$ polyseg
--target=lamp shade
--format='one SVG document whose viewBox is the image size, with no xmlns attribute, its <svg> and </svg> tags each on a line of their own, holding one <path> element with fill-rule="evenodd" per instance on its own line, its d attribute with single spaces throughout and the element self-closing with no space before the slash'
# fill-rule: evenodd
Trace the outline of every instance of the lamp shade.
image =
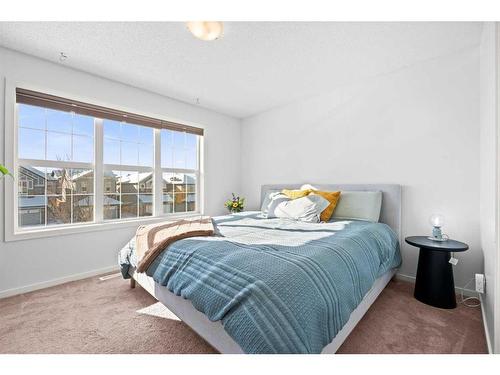
<svg viewBox="0 0 500 375">
<path fill-rule="evenodd" d="M 193 35 L 199 39 L 207 41 L 211 41 L 217 39 L 222 35 L 223 31 L 223 26 L 222 22 L 210 21 L 191 21 L 187 22 L 187 26 L 190 31 Z"/>
<path fill-rule="evenodd" d="M 431 225 L 434 227 L 436 227 L 441 228 L 444 224 L 444 216 L 440 214 L 435 214 L 431 215 L 429 220 Z"/>
</svg>

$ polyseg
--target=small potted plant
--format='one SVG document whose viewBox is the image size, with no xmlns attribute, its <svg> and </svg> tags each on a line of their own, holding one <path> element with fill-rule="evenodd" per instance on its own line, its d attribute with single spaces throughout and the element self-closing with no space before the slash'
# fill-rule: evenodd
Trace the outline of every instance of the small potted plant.
<svg viewBox="0 0 500 375">
<path fill-rule="evenodd" d="M 11 176 L 12 178 L 12 174 L 9 171 L 5 166 L 0 164 L 0 178 L 2 178 L 7 175 Z"/>
<path fill-rule="evenodd" d="M 245 198 L 241 198 L 233 193 L 232 194 L 232 199 L 226 201 L 225 204 L 226 208 L 230 211 L 228 212 L 234 213 L 243 211 Z"/>
</svg>

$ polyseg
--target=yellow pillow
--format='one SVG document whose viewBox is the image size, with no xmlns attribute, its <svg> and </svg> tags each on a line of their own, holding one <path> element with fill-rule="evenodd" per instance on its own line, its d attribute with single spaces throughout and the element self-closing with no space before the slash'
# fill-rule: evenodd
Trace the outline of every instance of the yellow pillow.
<svg viewBox="0 0 500 375">
<path fill-rule="evenodd" d="M 330 203 L 322 212 L 320 216 L 320 220 L 325 222 L 329 221 L 335 209 L 341 194 L 341 192 L 340 191 L 330 192 L 313 190 L 312 192 L 313 194 L 317 194 L 328 200 Z"/>
<path fill-rule="evenodd" d="M 294 190 L 284 189 L 283 188 L 282 193 L 292 200 L 295 199 L 301 198 L 306 196 L 313 191 L 311 189 L 303 190 Z"/>
</svg>

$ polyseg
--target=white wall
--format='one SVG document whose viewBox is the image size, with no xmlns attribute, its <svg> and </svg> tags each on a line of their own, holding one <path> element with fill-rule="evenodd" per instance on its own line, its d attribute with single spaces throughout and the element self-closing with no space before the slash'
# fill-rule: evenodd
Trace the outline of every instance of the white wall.
<svg viewBox="0 0 500 375">
<path fill-rule="evenodd" d="M 479 52 L 477 47 L 447 56 L 420 63 L 376 78 L 274 109 L 242 121 L 242 189 L 250 208 L 258 208 L 260 185 L 272 183 L 395 183 L 403 185 L 402 236 L 426 234 L 430 232 L 429 217 L 433 212 L 441 212 L 447 217 L 443 232 L 470 245 L 470 251 L 456 255 L 461 260 L 455 270 L 455 284 L 460 287 L 482 269 L 482 258 L 479 241 Z M 416 273 L 418 250 L 405 244 L 402 249 L 403 259 L 402 274 L 412 276 Z"/>
<path fill-rule="evenodd" d="M 486 279 L 486 292 L 483 302 L 485 318 L 491 345 L 493 345 L 495 336 L 495 315 L 495 298 L 496 286 L 498 254 L 497 235 L 497 149 L 498 145 L 497 138 L 497 75 L 497 32 L 495 23 L 484 24 L 481 40 L 480 51 L 480 170 L 480 225 L 481 245 L 484 256 L 484 271 Z M 496 344 L 496 351 L 500 352 L 500 347 Z"/>
<path fill-rule="evenodd" d="M 238 120 L 145 91 L 5 49 L 0 49 L 0 81 L 13 77 L 58 91 L 93 98 L 97 101 L 201 124 L 206 128 L 206 214 L 216 215 L 223 212 L 222 202 L 233 191 L 246 195 L 249 208 L 258 207 L 260 185 L 266 183 L 316 182 L 321 183 L 398 183 L 403 185 L 403 236 L 429 233 L 428 216 L 434 212 L 442 212 L 446 218 L 445 232 L 455 238 L 469 243 L 471 250 L 458 255 L 460 262 L 455 270 L 456 286 L 463 286 L 475 272 L 482 272 L 479 227 L 479 48 L 473 48 L 418 64 L 263 113 L 257 116 L 243 120 L 241 128 Z M 7 291 L 14 292 L 30 285 L 102 269 L 115 265 L 117 250 L 134 234 L 134 227 L 15 242 L 0 242 L 0 296 Z M 404 244 L 402 274 L 415 276 L 418 251 Z M 4 126 L 4 89 L 0 93 L 0 123 Z M 4 161 L 3 127 L 0 145 L 0 160 Z M 4 227 L 3 214 L 0 218 L 0 228 Z M 0 213 L 5 203 L 0 198 Z M 4 184 L 0 184 L 1 197 Z"/>
<path fill-rule="evenodd" d="M 4 163 L 4 126 L 11 126 L 4 121 L 5 100 L 4 79 L 16 79 L 41 87 L 81 97 L 88 97 L 100 102 L 141 112 L 201 124 L 205 129 L 205 197 L 205 213 L 211 215 L 224 213 L 223 202 L 234 191 L 239 191 L 240 183 L 240 154 L 239 150 L 240 128 L 239 120 L 129 86 L 101 78 L 9 50 L 0 48 L 0 138 L 0 163 Z M 117 229 L 39 239 L 10 242 L 0 242 L 0 295 L 23 290 L 26 286 L 107 268 L 117 264 L 117 251 L 134 235 L 135 227 Z M 0 226 L 3 234 L 4 222 L 4 200 L 0 199 Z M 4 184 L 0 183 L 0 197 L 4 196 Z"/>
</svg>

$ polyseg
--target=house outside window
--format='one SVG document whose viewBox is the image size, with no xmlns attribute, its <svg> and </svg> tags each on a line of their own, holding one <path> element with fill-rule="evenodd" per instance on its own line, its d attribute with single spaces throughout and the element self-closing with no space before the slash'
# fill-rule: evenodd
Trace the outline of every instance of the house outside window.
<svg viewBox="0 0 500 375">
<path fill-rule="evenodd" d="M 28 179 L 24 176 L 21 176 L 25 178 L 20 178 L 18 183 L 19 189 L 19 194 L 24 195 L 29 195 L 30 193 L 33 189 L 33 180 Z"/>
</svg>

